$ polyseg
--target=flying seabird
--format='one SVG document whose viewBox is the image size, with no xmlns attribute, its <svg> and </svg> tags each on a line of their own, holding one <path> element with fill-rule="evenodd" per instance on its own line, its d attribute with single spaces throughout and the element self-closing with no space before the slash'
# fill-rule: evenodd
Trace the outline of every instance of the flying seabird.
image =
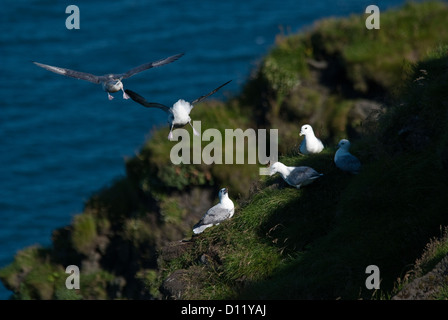
<svg viewBox="0 0 448 320">
<path fill-rule="evenodd" d="M 323 175 L 312 168 L 307 166 L 301 166 L 297 167 L 287 166 L 280 162 L 276 162 L 270 166 L 270 174 L 271 176 L 278 172 L 287 183 L 292 186 L 298 189 L 302 186 L 305 186 L 311 183 L 318 178 Z"/>
<path fill-rule="evenodd" d="M 222 188 L 218 194 L 220 202 L 208 210 L 197 224 L 193 228 L 193 232 L 196 234 L 202 233 L 205 229 L 214 225 L 218 225 L 223 221 L 229 219 L 233 216 L 234 212 L 234 203 L 230 199 L 228 195 L 228 188 Z"/>
<path fill-rule="evenodd" d="M 109 94 L 122 90 L 124 99 L 130 99 L 124 90 L 122 80 L 130 77 L 145 70 L 152 68 L 161 66 L 173 62 L 185 54 L 181 53 L 167 58 L 156 61 L 143 64 L 124 73 L 118 74 L 108 74 L 100 76 L 64 68 L 52 66 L 36 62 L 32 62 L 40 67 L 55 73 L 66 76 L 87 81 L 98 84 L 102 84 L 103 90 L 107 92 L 109 101 L 113 99 L 113 96 Z"/>
<path fill-rule="evenodd" d="M 339 169 L 355 174 L 359 173 L 360 168 L 361 164 L 358 158 L 353 155 L 349 152 L 350 143 L 347 139 L 343 139 L 339 141 L 338 147 L 339 147 L 335 154 L 334 159 L 335 164 Z"/>
<path fill-rule="evenodd" d="M 320 153 L 324 148 L 322 141 L 315 136 L 313 129 L 310 124 L 306 124 L 301 127 L 300 136 L 304 135 L 305 137 L 302 142 L 299 149 L 300 153 L 305 154 L 311 154 Z"/>
<path fill-rule="evenodd" d="M 168 140 L 172 140 L 173 136 L 172 131 L 174 127 L 181 127 L 189 123 L 192 128 L 195 135 L 199 135 L 197 131 L 194 128 L 191 123 L 190 113 L 193 107 L 193 105 L 203 100 L 216 92 L 221 88 L 231 82 L 233 80 L 230 80 L 207 94 L 202 96 L 191 102 L 186 101 L 180 98 L 171 108 L 159 103 L 147 102 L 143 97 L 136 93 L 130 90 L 126 89 L 125 91 L 132 99 L 145 107 L 149 108 L 153 107 L 161 109 L 167 113 L 168 113 L 168 122 L 170 126 L 170 132 L 168 136 Z"/>
</svg>

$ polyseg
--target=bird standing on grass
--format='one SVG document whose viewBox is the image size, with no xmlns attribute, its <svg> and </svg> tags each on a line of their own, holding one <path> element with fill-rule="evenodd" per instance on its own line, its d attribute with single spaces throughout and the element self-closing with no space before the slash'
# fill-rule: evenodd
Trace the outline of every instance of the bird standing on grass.
<svg viewBox="0 0 448 320">
<path fill-rule="evenodd" d="M 36 62 L 32 62 L 40 67 L 55 73 L 73 78 L 85 80 L 97 84 L 102 84 L 103 90 L 107 92 L 109 101 L 113 99 L 113 96 L 109 93 L 114 93 L 120 90 L 123 91 L 123 99 L 130 99 L 124 90 L 122 80 L 130 77 L 145 70 L 152 68 L 161 66 L 172 62 L 180 58 L 184 54 L 182 53 L 167 58 L 152 62 L 147 63 L 134 68 L 124 73 L 118 74 L 109 74 L 98 76 L 88 73 L 73 70 L 59 67 L 52 66 Z"/>
<path fill-rule="evenodd" d="M 310 124 L 306 124 L 301 127 L 300 136 L 304 135 L 305 137 L 302 142 L 299 149 L 300 153 L 305 154 L 311 154 L 320 153 L 324 148 L 322 141 L 315 136 L 313 129 Z"/>
<path fill-rule="evenodd" d="M 270 166 L 270 174 L 271 176 L 276 173 L 280 173 L 285 182 L 294 187 L 298 189 L 302 186 L 305 186 L 310 184 L 323 175 L 312 168 L 307 166 L 301 166 L 297 167 L 287 166 L 280 162 L 276 162 Z"/>
<path fill-rule="evenodd" d="M 339 147 L 335 154 L 334 159 L 335 164 L 340 170 L 348 172 L 355 174 L 359 173 L 361 165 L 359 159 L 350 153 L 349 150 L 351 144 L 347 139 L 343 139 L 339 141 L 338 147 Z"/>
<path fill-rule="evenodd" d="M 196 234 L 202 233 L 205 229 L 213 226 L 214 225 L 219 225 L 223 221 L 229 219 L 233 216 L 234 212 L 234 203 L 230 199 L 228 195 L 228 188 L 222 188 L 218 194 L 220 200 L 218 204 L 209 209 L 197 224 L 193 228 L 193 232 Z"/>
<path fill-rule="evenodd" d="M 130 90 L 126 89 L 125 91 L 132 99 L 145 107 L 151 108 L 152 107 L 158 108 L 164 111 L 168 114 L 168 121 L 170 128 L 170 132 L 167 139 L 172 140 L 173 136 L 172 132 L 174 127 L 181 127 L 189 123 L 192 128 L 195 135 L 199 135 L 197 131 L 194 128 L 191 123 L 190 113 L 193 108 L 193 105 L 203 100 L 216 92 L 221 88 L 231 82 L 230 80 L 207 94 L 202 96 L 191 102 L 186 101 L 180 98 L 171 108 L 162 104 L 158 103 L 148 102 L 143 97 L 136 93 Z"/>
</svg>

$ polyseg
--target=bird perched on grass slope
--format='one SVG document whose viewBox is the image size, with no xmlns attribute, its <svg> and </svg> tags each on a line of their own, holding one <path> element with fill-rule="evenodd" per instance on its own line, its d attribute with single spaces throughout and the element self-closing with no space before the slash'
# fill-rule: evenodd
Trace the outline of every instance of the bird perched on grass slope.
<svg viewBox="0 0 448 320">
<path fill-rule="evenodd" d="M 59 67 L 52 66 L 36 62 L 32 62 L 36 65 L 52 72 L 62 75 L 91 82 L 97 84 L 102 84 L 103 90 L 107 92 L 109 101 L 113 99 L 113 96 L 109 94 L 122 90 L 124 99 L 128 99 L 128 97 L 124 90 L 122 80 L 130 77 L 145 70 L 152 68 L 161 66 L 172 62 L 178 59 L 185 54 L 181 53 L 167 58 L 156 61 L 143 64 L 124 73 L 118 74 L 109 74 L 98 76 L 92 74 Z"/>
<path fill-rule="evenodd" d="M 343 139 L 339 141 L 338 147 L 339 147 L 335 154 L 334 159 L 335 165 L 341 170 L 355 174 L 359 173 L 361 165 L 359 159 L 350 153 L 349 150 L 351 144 L 347 139 Z"/>
<path fill-rule="evenodd" d="M 313 129 L 310 124 L 306 124 L 301 127 L 300 136 L 304 135 L 305 137 L 302 142 L 299 149 L 300 153 L 305 154 L 311 154 L 320 153 L 324 148 L 322 141 L 315 136 Z"/>
<path fill-rule="evenodd" d="M 193 108 L 193 105 L 203 100 L 216 92 L 221 88 L 231 82 L 230 80 L 207 94 L 202 96 L 191 102 L 186 101 L 180 98 L 171 108 L 162 104 L 158 103 L 148 102 L 143 97 L 136 93 L 130 90 L 126 89 L 125 91 L 132 99 L 145 107 L 151 108 L 152 107 L 158 108 L 164 111 L 168 114 L 168 122 L 170 126 L 170 132 L 168 136 L 168 140 L 172 140 L 173 136 L 172 132 L 174 127 L 181 127 L 189 123 L 192 128 L 195 135 L 199 135 L 192 125 L 191 122 L 190 113 Z"/>
<path fill-rule="evenodd" d="M 209 209 L 197 224 L 193 228 L 193 232 L 196 234 L 202 233 L 205 229 L 213 226 L 214 225 L 219 225 L 223 221 L 229 219 L 233 216 L 234 212 L 234 205 L 233 201 L 228 197 L 228 188 L 222 188 L 218 194 L 220 200 L 218 204 Z"/>
<path fill-rule="evenodd" d="M 287 166 L 280 162 L 276 162 L 270 166 L 270 174 L 271 176 L 278 172 L 287 183 L 292 186 L 298 189 L 302 186 L 306 186 L 313 182 L 318 178 L 322 176 L 323 174 L 317 172 L 317 171 L 310 167 L 305 166 L 301 166 L 297 167 Z"/>
</svg>

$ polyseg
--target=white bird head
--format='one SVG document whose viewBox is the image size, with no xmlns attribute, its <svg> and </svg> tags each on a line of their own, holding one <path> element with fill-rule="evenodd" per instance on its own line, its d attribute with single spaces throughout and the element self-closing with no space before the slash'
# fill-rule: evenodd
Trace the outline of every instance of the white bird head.
<svg viewBox="0 0 448 320">
<path fill-rule="evenodd" d="M 220 190 L 218 194 L 220 200 L 224 197 L 228 197 L 228 190 L 227 188 L 224 188 L 220 189 Z"/>
<path fill-rule="evenodd" d="M 341 139 L 339 143 L 338 142 L 338 147 L 343 150 L 348 151 L 350 147 L 351 144 L 350 144 L 349 140 L 345 139 Z"/>
<path fill-rule="evenodd" d="M 278 162 L 276 162 L 271 165 L 270 166 L 270 176 L 271 176 L 278 172 L 282 165 L 282 163 Z"/>
<path fill-rule="evenodd" d="M 304 135 L 306 136 L 308 134 L 314 134 L 314 132 L 311 126 L 312 125 L 306 124 L 301 127 L 300 135 L 299 133 L 300 136 Z"/>
</svg>

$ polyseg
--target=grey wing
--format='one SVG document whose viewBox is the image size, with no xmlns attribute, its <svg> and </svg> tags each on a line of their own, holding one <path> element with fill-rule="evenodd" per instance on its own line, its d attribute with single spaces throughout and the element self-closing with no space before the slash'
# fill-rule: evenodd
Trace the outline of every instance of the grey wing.
<svg viewBox="0 0 448 320">
<path fill-rule="evenodd" d="M 128 78 L 136 74 L 148 69 L 161 66 L 173 62 L 178 59 L 184 55 L 184 53 L 181 53 L 167 58 L 143 64 L 128 71 L 126 73 L 114 75 L 118 78 L 123 79 L 124 79 Z"/>
<path fill-rule="evenodd" d="M 202 219 L 201 218 L 200 224 L 206 224 L 204 225 L 211 224 L 216 224 L 221 222 L 229 218 L 231 213 L 231 210 L 225 209 L 219 204 L 218 204 L 213 207 L 209 209 Z"/>
<path fill-rule="evenodd" d="M 358 172 L 361 166 L 359 159 L 352 155 L 346 155 L 339 158 L 336 164 L 339 168 L 345 171 L 349 171 L 354 173 Z"/>
<path fill-rule="evenodd" d="M 47 70 L 58 74 L 74 78 L 79 79 L 85 80 L 97 84 L 101 82 L 102 77 L 99 77 L 95 75 L 88 73 L 81 72 L 65 68 L 57 67 L 44 64 L 36 62 L 33 62 L 34 64 Z"/>
<path fill-rule="evenodd" d="M 319 173 L 310 167 L 302 166 L 300 167 L 296 167 L 289 175 L 287 179 L 289 183 L 290 183 L 296 186 L 301 184 L 306 181 L 318 178 L 320 175 Z"/>
<path fill-rule="evenodd" d="M 192 105 L 203 100 L 211 95 L 215 93 L 221 88 L 231 82 L 232 80 L 229 81 L 223 84 L 209 93 L 200 97 L 195 100 L 191 102 Z"/>
<path fill-rule="evenodd" d="M 162 104 L 149 102 L 144 98 L 140 95 L 128 89 L 125 90 L 125 91 L 131 98 L 131 99 L 140 104 L 144 106 L 149 108 L 153 107 L 161 109 L 168 113 L 172 113 L 171 112 L 170 108 Z"/>
</svg>

